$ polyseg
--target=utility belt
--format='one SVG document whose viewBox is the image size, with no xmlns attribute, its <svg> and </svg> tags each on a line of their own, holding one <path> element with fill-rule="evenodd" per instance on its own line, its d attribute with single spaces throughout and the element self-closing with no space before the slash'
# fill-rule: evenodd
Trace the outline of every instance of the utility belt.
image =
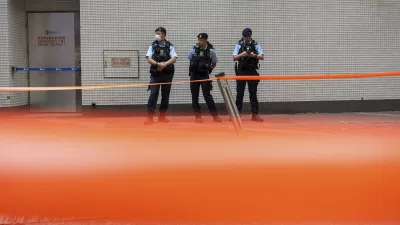
<svg viewBox="0 0 400 225">
<path fill-rule="evenodd" d="M 255 63 L 249 64 L 240 63 L 236 63 L 235 66 L 236 67 L 235 70 L 236 71 L 248 70 L 255 69 L 259 69 L 259 67 L 260 67 L 258 63 L 256 65 Z"/>
<path fill-rule="evenodd" d="M 172 82 L 174 75 L 174 66 L 172 65 L 168 65 L 170 66 L 165 67 L 163 71 L 157 71 L 157 69 L 150 69 L 150 71 L 152 79 L 149 83 L 163 83 Z M 150 86 L 149 84 L 147 91 L 149 91 L 150 90 Z M 170 70 L 169 70 L 166 68 L 170 68 Z"/>
<path fill-rule="evenodd" d="M 190 70 L 189 75 L 193 72 L 194 73 L 206 74 L 210 74 L 211 73 L 213 69 L 210 64 L 207 63 L 202 61 L 191 61 L 190 63 L 189 72 Z"/>
<path fill-rule="evenodd" d="M 161 71 L 157 71 L 157 66 L 155 65 L 151 65 L 150 68 L 150 72 L 151 76 L 156 77 L 160 74 L 162 73 L 173 74 L 175 71 L 174 64 L 171 64 L 167 66 Z"/>
<path fill-rule="evenodd" d="M 259 64 L 253 65 L 255 64 L 239 64 L 236 61 L 235 66 L 235 74 L 238 75 L 238 73 L 242 72 L 243 71 L 253 71 L 251 70 L 257 71 L 255 70 L 259 69 Z"/>
</svg>

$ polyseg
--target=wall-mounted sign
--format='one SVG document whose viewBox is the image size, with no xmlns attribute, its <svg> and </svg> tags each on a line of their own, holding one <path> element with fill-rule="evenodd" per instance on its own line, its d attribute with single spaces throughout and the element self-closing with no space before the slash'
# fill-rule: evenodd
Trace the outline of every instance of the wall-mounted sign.
<svg viewBox="0 0 400 225">
<path fill-rule="evenodd" d="M 131 58 L 129 57 L 115 57 L 111 58 L 111 67 L 131 67 Z"/>
<path fill-rule="evenodd" d="M 38 37 L 37 38 L 37 46 L 65 46 L 65 36 L 40 36 Z"/>
</svg>

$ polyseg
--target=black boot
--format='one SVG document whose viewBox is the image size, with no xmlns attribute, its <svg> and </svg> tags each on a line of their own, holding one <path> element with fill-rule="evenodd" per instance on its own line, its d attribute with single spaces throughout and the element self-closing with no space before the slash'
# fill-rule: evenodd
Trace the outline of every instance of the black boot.
<svg viewBox="0 0 400 225">
<path fill-rule="evenodd" d="M 214 115 L 216 116 L 213 116 L 214 121 L 220 123 L 222 122 L 222 120 L 218 115 Z"/>
<path fill-rule="evenodd" d="M 158 118 L 158 122 L 167 123 L 170 121 L 166 118 L 166 112 L 160 112 L 160 114 Z"/>
<path fill-rule="evenodd" d="M 145 121 L 144 122 L 145 125 L 148 125 L 153 123 L 153 117 L 154 113 L 149 112 L 147 117 Z"/>
<path fill-rule="evenodd" d="M 202 123 L 203 121 L 201 117 L 201 114 L 196 114 L 195 117 L 195 121 L 198 123 Z"/>
<path fill-rule="evenodd" d="M 261 117 L 260 118 L 258 114 L 253 114 L 252 117 L 252 121 L 263 122 L 264 121 Z"/>
</svg>

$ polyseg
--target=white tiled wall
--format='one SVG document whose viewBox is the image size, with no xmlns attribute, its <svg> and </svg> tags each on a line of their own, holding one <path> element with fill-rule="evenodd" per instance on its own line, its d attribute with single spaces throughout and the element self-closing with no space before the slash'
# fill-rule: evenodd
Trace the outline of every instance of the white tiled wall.
<svg viewBox="0 0 400 225">
<path fill-rule="evenodd" d="M 28 57 L 27 52 L 28 48 L 27 43 L 27 28 L 26 24 L 27 18 L 26 13 L 25 0 L 9 0 L 8 11 L 8 19 L 9 43 L 8 47 L 9 53 L 9 61 L 10 65 L 21 67 L 28 67 Z M 17 106 L 24 105 L 28 104 L 28 92 L 11 92 L 10 95 L 10 106 Z M 28 79 L 27 72 L 21 72 L 16 73 L 13 77 L 10 78 L 10 86 L 17 87 L 28 87 Z"/>
<path fill-rule="evenodd" d="M 25 0 L 2 0 L 0 3 L 0 21 L 2 28 L 0 32 L 0 52 L 1 56 L 0 67 L 0 82 L 1 86 L 14 87 L 24 87 L 28 86 L 27 72 L 22 72 L 12 75 L 11 72 L 11 66 L 26 67 L 27 65 L 27 46 L 26 33 L 27 35 L 26 21 Z M 28 92 L 0 92 L 0 107 L 10 107 L 24 105 L 28 103 Z"/>
<path fill-rule="evenodd" d="M 153 41 L 154 31 L 158 26 L 164 26 L 167 30 L 167 38 L 174 44 L 179 57 L 176 66 L 175 81 L 188 80 L 188 65 L 187 55 L 197 40 L 196 35 L 200 32 L 207 32 L 211 43 L 216 47 L 220 62 L 214 72 L 224 72 L 229 75 L 234 75 L 234 65 L 231 56 L 236 42 L 240 39 L 242 30 L 246 27 L 253 29 L 253 38 L 261 44 L 265 54 L 265 60 L 261 62 L 261 75 L 323 74 L 338 73 L 356 73 L 400 70 L 400 2 L 395 0 L 382 0 L 378 2 L 374 0 L 308 0 L 304 1 L 290 0 L 271 1 L 261 0 L 254 1 L 240 0 L 190 0 L 138 1 L 124 0 L 115 1 L 103 0 L 81 0 L 82 64 L 82 85 L 126 84 L 131 83 L 145 83 L 149 82 L 148 65 L 145 56 L 148 46 Z M 260 101 L 302 101 L 325 100 L 380 99 L 400 98 L 400 78 L 380 78 L 378 79 L 325 80 L 315 81 L 264 81 L 260 83 L 259 94 Z M 102 52 L 104 50 L 140 50 L 140 79 L 128 78 L 123 79 L 103 78 Z M 144 87 L 83 91 L 83 104 L 88 105 L 95 101 L 98 105 L 133 104 L 145 104 L 149 94 Z M 190 92 L 188 84 L 173 85 L 171 96 L 171 103 L 190 103 Z M 223 101 L 216 87 L 213 93 L 219 103 Z M 233 90 L 235 85 L 231 82 Z"/>
<path fill-rule="evenodd" d="M 0 0 L 0 28 L 1 26 L 0 33 L 0 86 L 5 87 L 9 86 L 10 77 L 9 64 L 8 40 L 8 14 L 7 8 L 8 3 L 7 0 Z M 0 92 L 0 106 L 7 106 L 9 105 L 9 101 L 7 100 L 8 92 Z"/>
<path fill-rule="evenodd" d="M 121 0 L 117 1 L 100 0 L 0 0 L 0 86 L 27 86 L 27 75 L 20 72 L 17 76 L 11 77 L 9 66 L 15 64 L 20 67 L 27 66 L 25 11 L 81 11 L 82 65 L 82 85 L 147 83 L 149 80 L 148 67 L 145 56 L 149 44 L 153 41 L 154 31 L 158 26 L 164 26 L 167 30 L 167 37 L 175 46 L 179 57 L 176 66 L 175 81 L 188 80 L 188 65 L 187 55 L 196 41 L 196 35 L 201 32 L 207 32 L 211 43 L 216 47 L 219 61 L 214 73 L 223 72 L 229 75 L 234 75 L 232 55 L 235 43 L 240 39 L 243 28 L 248 27 L 253 28 L 253 36 L 261 45 L 265 54 L 265 60 L 261 62 L 260 74 L 265 75 L 318 74 L 341 73 L 356 73 L 382 71 L 400 71 L 400 2 L 393 0 L 382 0 L 378 2 L 374 0 L 330 0 L 320 1 L 314 0 L 298 1 L 292 0 L 270 1 L 223 0 L 219 1 L 203 0 L 186 1 L 176 0 L 144 1 Z M 324 80 L 316 81 L 264 81 L 260 83 L 259 94 L 260 101 L 294 101 L 372 99 L 391 99 L 400 97 L 400 78 L 380 78 L 378 79 Z M 103 78 L 103 50 L 140 50 L 140 78 Z M 83 91 L 83 104 L 88 105 L 95 101 L 98 105 L 146 104 L 149 93 L 143 87 Z M 27 93 L 10 93 L 0 92 L 0 106 L 14 106 L 26 104 L 28 100 Z M 188 84 L 173 85 L 171 96 L 171 103 L 190 103 L 190 92 Z M 213 92 L 217 102 L 223 102 L 216 86 Z M 235 95 L 235 84 L 231 81 L 231 86 Z M 246 93 L 245 101 L 249 101 Z"/>
</svg>

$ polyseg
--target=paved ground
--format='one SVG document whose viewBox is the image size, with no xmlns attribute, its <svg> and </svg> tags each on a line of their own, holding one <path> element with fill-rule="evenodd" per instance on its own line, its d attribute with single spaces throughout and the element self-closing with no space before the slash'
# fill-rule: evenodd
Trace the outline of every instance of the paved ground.
<svg viewBox="0 0 400 225">
<path fill-rule="evenodd" d="M 314 114 L 286 115 L 264 115 L 265 123 L 252 122 L 249 116 L 243 116 L 244 130 L 237 134 L 226 116 L 221 124 L 213 122 L 211 118 L 206 118 L 203 124 L 195 124 L 192 117 L 170 117 L 171 123 L 143 126 L 144 117 L 108 117 L 84 118 L 77 115 L 35 114 L 2 117 L 0 135 L 0 215 L 0 224 L 10 224 L 12 220 L 23 223 L 38 222 L 49 224 L 115 224 L 117 220 L 137 221 L 130 224 L 333 224 L 394 224 L 400 221 L 400 150 L 400 113 L 396 112 L 378 113 Z M 104 221 L 95 218 L 112 218 Z M 76 218 L 89 218 L 84 221 Z"/>
</svg>

